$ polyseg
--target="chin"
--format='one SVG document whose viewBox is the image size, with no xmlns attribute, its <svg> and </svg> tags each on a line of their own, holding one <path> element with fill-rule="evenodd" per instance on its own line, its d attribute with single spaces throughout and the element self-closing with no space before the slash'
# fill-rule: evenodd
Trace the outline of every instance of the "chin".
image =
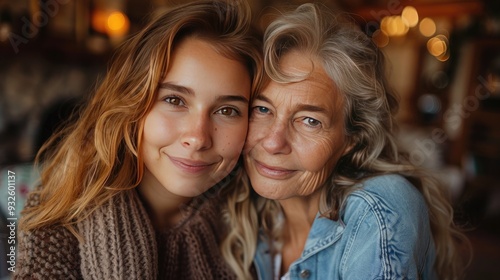
<svg viewBox="0 0 500 280">
<path fill-rule="evenodd" d="M 255 192 L 262 197 L 269 199 L 275 200 L 279 200 L 283 198 L 282 197 L 279 193 L 273 192 L 268 188 L 264 187 L 265 188 L 257 188 L 252 186 Z"/>
<path fill-rule="evenodd" d="M 194 186 L 190 186 L 186 187 L 184 184 L 183 186 L 179 186 L 178 188 L 172 190 L 168 190 L 172 193 L 178 196 L 189 198 L 196 197 L 202 194 L 211 188 L 212 187 L 200 187 L 200 185 Z"/>
</svg>

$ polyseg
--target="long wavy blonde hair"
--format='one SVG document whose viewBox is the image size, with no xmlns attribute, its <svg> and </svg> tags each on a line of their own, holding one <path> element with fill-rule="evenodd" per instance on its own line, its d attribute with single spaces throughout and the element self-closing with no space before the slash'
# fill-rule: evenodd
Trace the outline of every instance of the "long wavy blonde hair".
<svg viewBox="0 0 500 280">
<path fill-rule="evenodd" d="M 264 65 L 267 76 L 274 81 L 285 83 L 301 81 L 306 77 L 289 76 L 280 69 L 280 57 L 294 49 L 318 59 L 329 76 L 335 82 L 338 91 L 344 95 L 345 107 L 343 112 L 346 117 L 345 132 L 353 147 L 351 151 L 340 159 L 330 177 L 324 184 L 320 205 L 321 214 L 334 220 L 338 219 L 339 212 L 357 182 L 368 177 L 389 173 L 400 173 L 411 181 L 423 195 L 428 206 L 432 231 L 437 253 L 435 268 L 440 279 L 459 279 L 465 266 L 461 263 L 458 242 L 467 242 L 465 237 L 456 227 L 453 220 L 453 210 L 443 189 L 430 176 L 407 160 L 398 150 L 394 133 L 396 127 L 394 116 L 398 106 L 397 97 L 388 86 L 385 75 L 384 56 L 368 37 L 345 15 L 334 13 L 314 4 L 303 4 L 294 11 L 281 15 L 267 27 L 264 37 Z M 226 218 L 232 230 L 223 244 L 225 253 L 240 269 L 245 278 L 251 278 L 249 270 L 257 241 L 257 229 L 261 228 L 274 240 L 280 240 L 280 222 L 277 218 L 281 210 L 277 202 L 258 197 L 251 189 L 245 175 L 241 173 L 238 189 L 234 188 L 227 205 Z"/>
<path fill-rule="evenodd" d="M 40 204 L 24 210 L 20 230 L 27 231 L 55 224 L 59 224 L 66 227 L 77 235 L 72 225 L 83 218 L 119 192 L 136 187 L 141 181 L 143 174 L 143 161 L 140 153 L 142 136 L 145 117 L 152 107 L 157 94 L 159 84 L 165 77 L 172 51 L 177 43 L 187 37 L 195 37 L 208 42 L 222 55 L 242 62 L 247 68 L 252 80 L 252 96 L 259 84 L 263 73 L 261 37 L 251 25 L 251 14 L 249 6 L 243 1 L 206 0 L 193 2 L 175 7 L 157 16 L 141 31 L 125 42 L 117 52 L 106 76 L 81 113 L 77 122 L 66 127 L 51 139 L 40 151 L 37 157 L 41 170 L 41 188 L 37 189 L 40 199 Z M 62 139 L 56 146 L 56 139 Z"/>
</svg>

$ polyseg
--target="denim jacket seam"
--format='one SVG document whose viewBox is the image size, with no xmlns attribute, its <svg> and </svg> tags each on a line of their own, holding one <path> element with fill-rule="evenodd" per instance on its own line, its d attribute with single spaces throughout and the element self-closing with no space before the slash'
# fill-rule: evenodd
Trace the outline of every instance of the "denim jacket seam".
<svg viewBox="0 0 500 280">
<path fill-rule="evenodd" d="M 358 235 L 359 230 L 361 223 L 366 220 L 365 219 L 370 210 L 370 206 L 366 204 L 363 214 L 359 216 L 358 220 L 355 225 L 355 230 L 353 230 L 353 232 L 349 237 L 348 235 L 348 240 L 346 244 L 346 248 L 340 262 L 340 273 L 343 274 L 345 269 L 345 266 L 351 252 L 351 250 L 357 235 Z"/>
<path fill-rule="evenodd" d="M 388 234 L 387 230 L 388 230 L 387 224 L 382 213 L 382 207 L 380 204 L 380 200 L 376 198 L 370 193 L 366 191 L 361 190 L 353 193 L 353 194 L 366 202 L 369 208 L 366 214 L 369 212 L 372 212 L 378 223 L 380 234 L 381 259 L 381 263 L 383 266 L 383 279 L 392 279 L 392 270 L 391 263 L 388 251 L 389 245 Z"/>
<path fill-rule="evenodd" d="M 419 278 L 422 278 L 422 274 L 423 276 L 424 274 L 425 265 L 426 261 L 423 261 L 421 266 L 417 267 L 418 271 Z M 431 243 L 429 240 L 428 240 L 426 248 L 424 254 L 423 259 L 426 260 L 428 255 L 429 255 L 429 251 Z"/>
</svg>

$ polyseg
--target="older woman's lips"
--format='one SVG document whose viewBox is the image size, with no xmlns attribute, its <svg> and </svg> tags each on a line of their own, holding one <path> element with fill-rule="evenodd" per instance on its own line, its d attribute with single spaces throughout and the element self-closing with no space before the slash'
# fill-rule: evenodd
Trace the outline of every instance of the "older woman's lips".
<svg viewBox="0 0 500 280">
<path fill-rule="evenodd" d="M 258 173 L 263 176 L 266 177 L 274 179 L 285 179 L 291 176 L 295 171 L 296 170 L 291 170 L 269 165 L 264 164 L 256 160 L 254 160 L 255 164 L 255 167 Z"/>
<path fill-rule="evenodd" d="M 173 164 L 181 170 L 185 172 L 194 174 L 199 173 L 205 172 L 207 170 L 211 169 L 211 168 L 214 163 L 210 163 L 199 161 L 195 161 L 188 159 L 169 156 L 170 159 Z"/>
</svg>

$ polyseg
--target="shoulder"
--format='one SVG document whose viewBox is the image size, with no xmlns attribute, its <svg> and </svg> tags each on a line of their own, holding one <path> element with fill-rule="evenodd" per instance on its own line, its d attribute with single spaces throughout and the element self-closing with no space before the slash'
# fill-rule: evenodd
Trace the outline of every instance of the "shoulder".
<svg viewBox="0 0 500 280">
<path fill-rule="evenodd" d="M 341 216 L 344 223 L 355 230 L 358 237 L 362 231 L 366 231 L 367 236 L 378 237 L 379 241 L 386 244 L 392 244 L 397 247 L 413 246 L 412 243 L 420 243 L 426 244 L 431 240 L 430 228 L 430 224 L 426 202 L 421 194 L 410 182 L 400 175 L 383 175 L 364 180 L 356 186 L 358 189 L 351 193 L 346 200 Z"/>
<path fill-rule="evenodd" d="M 387 195 L 388 194 L 392 194 L 397 196 L 399 193 L 401 196 L 412 195 L 418 195 L 419 193 L 415 186 L 411 183 L 404 177 L 398 174 L 386 174 L 384 175 L 379 175 L 374 177 L 370 177 L 359 182 L 356 186 L 360 187 L 361 190 L 375 194 L 379 193 Z"/>
<path fill-rule="evenodd" d="M 53 277 L 60 277 L 64 276 L 65 279 L 76 279 L 80 277 L 80 260 L 78 240 L 69 230 L 60 225 L 54 225 L 27 232 L 22 231 L 19 235 L 19 258 L 16 270 L 15 279 L 49 279 Z"/>
<path fill-rule="evenodd" d="M 357 185 L 357 189 L 348 196 L 342 215 L 342 221 L 346 226 L 345 236 L 348 240 L 343 261 L 342 272 L 349 274 L 359 273 L 352 270 L 359 263 L 364 262 L 374 269 L 370 273 L 374 273 L 385 279 L 417 278 L 426 263 L 426 259 L 433 256 L 432 249 L 432 238 L 427 208 L 424 198 L 416 188 L 410 182 L 400 175 L 383 175 L 364 180 Z M 375 254 L 362 254 L 369 251 Z"/>
<path fill-rule="evenodd" d="M 417 189 L 417 188 L 401 175 L 391 174 L 368 178 L 355 185 L 356 190 L 347 197 L 347 207 L 351 204 L 358 203 L 370 207 L 372 211 L 385 211 L 390 210 L 398 213 L 401 215 L 413 215 L 419 213 L 427 215 L 427 209 L 425 201 L 422 195 Z"/>
<path fill-rule="evenodd" d="M 80 266 L 79 243 L 77 238 L 65 227 L 58 223 L 33 230 L 25 231 L 23 230 L 19 231 L 18 246 L 18 260 L 14 279 L 47 279 L 64 277 L 66 279 L 76 279 L 80 278 Z M 29 194 L 24 207 L 25 210 L 34 208 L 40 205 L 40 192 L 43 187 L 39 186 L 32 190 Z"/>
</svg>

